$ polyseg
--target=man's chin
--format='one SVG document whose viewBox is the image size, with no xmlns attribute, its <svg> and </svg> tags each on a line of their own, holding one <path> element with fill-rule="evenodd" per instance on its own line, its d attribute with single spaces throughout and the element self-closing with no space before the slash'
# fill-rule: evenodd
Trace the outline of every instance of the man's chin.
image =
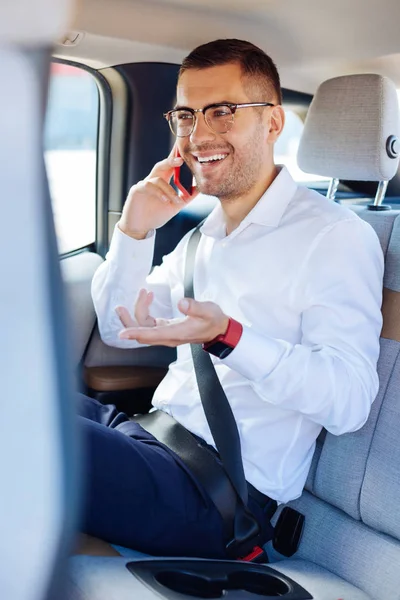
<svg viewBox="0 0 400 600">
<path fill-rule="evenodd" d="M 214 196 L 218 198 L 222 195 L 224 195 L 224 190 L 223 186 L 217 184 L 212 182 L 206 182 L 205 181 L 197 183 L 197 188 L 201 194 L 207 195 L 210 196 Z"/>
</svg>

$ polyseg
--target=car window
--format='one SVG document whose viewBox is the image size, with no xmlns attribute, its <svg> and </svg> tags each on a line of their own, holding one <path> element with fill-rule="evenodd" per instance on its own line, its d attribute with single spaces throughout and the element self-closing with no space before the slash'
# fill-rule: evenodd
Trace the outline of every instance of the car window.
<svg viewBox="0 0 400 600">
<path fill-rule="evenodd" d="M 88 245 L 95 241 L 96 203 L 96 171 L 99 99 L 97 84 L 93 76 L 87 71 L 78 67 L 54 62 L 51 67 L 48 102 L 44 138 L 44 154 L 52 201 L 59 252 L 66 253 Z"/>
<path fill-rule="evenodd" d="M 297 163 L 297 153 L 304 125 L 303 121 L 297 113 L 289 109 L 285 109 L 286 120 L 284 128 L 280 137 L 275 145 L 275 163 L 286 165 L 293 178 L 299 183 L 307 185 L 311 185 L 315 183 L 328 182 L 328 178 L 306 173 L 300 169 Z"/>
</svg>

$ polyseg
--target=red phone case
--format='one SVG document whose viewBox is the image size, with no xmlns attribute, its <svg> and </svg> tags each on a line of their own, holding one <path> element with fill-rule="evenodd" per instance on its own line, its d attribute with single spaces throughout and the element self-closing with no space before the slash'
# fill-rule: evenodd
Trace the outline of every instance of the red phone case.
<svg viewBox="0 0 400 600">
<path fill-rule="evenodd" d="M 182 167 L 177 166 L 179 167 L 174 167 L 174 173 L 173 180 L 175 185 L 178 189 L 182 198 L 186 200 L 190 199 L 193 194 L 195 193 L 196 189 L 196 187 L 192 185 L 189 192 L 181 183 L 179 178 L 180 174 L 180 168 Z M 177 147 L 175 150 L 175 157 L 180 157 L 179 151 Z"/>
</svg>

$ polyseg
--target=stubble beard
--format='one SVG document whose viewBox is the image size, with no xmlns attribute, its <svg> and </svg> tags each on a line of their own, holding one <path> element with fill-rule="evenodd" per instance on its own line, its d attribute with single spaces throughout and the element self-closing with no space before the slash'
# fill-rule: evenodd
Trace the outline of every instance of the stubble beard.
<svg viewBox="0 0 400 600">
<path fill-rule="evenodd" d="M 198 190 L 203 194 L 217 197 L 223 203 L 228 203 L 234 201 L 248 193 L 257 182 L 260 176 L 262 161 L 262 156 L 260 150 L 262 146 L 262 129 L 257 129 L 254 135 L 240 151 L 235 151 L 232 146 L 227 160 L 232 160 L 231 167 L 222 180 L 216 181 L 207 181 L 207 179 L 197 181 Z"/>
</svg>

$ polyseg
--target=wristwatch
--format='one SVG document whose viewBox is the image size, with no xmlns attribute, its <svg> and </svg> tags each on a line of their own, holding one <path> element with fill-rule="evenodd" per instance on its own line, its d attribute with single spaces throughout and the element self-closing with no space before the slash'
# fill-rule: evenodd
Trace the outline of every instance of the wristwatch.
<svg viewBox="0 0 400 600">
<path fill-rule="evenodd" d="M 203 349 L 221 359 L 226 358 L 231 353 L 238 343 L 242 335 L 243 327 L 241 323 L 231 318 L 229 318 L 228 326 L 226 332 L 217 336 L 212 340 L 203 344 Z"/>
</svg>

